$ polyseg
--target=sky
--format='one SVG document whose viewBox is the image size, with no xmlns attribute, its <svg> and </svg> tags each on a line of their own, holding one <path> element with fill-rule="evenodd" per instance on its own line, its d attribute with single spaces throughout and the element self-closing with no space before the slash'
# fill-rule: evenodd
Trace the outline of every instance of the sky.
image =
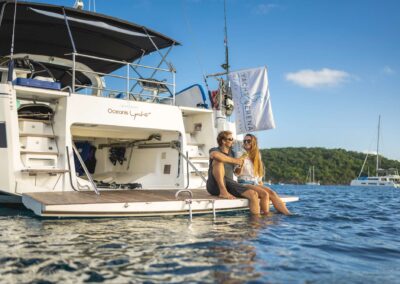
<svg viewBox="0 0 400 284">
<path fill-rule="evenodd" d="M 227 14 L 229 53 L 231 69 L 236 70 L 267 65 L 272 105 L 277 129 L 257 133 L 261 148 L 294 147 L 314 147 L 337 148 L 361 152 L 376 152 L 378 118 L 381 114 L 380 154 L 391 159 L 400 160 L 400 0 L 275 0 L 227 0 Z M 97 12 L 124 19 L 147 27 L 169 36 L 182 44 L 171 52 L 169 59 L 177 70 L 177 91 L 195 83 L 203 84 L 202 75 L 223 71 L 220 66 L 224 61 L 224 0 L 85 0 L 86 10 L 95 3 Z M 75 0 L 49 1 L 40 1 L 59 5 L 72 6 Z"/>
</svg>

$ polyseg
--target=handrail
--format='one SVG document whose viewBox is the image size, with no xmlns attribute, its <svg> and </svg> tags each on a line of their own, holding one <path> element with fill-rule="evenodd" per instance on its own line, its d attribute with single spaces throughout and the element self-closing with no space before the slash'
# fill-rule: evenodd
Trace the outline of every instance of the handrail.
<svg viewBox="0 0 400 284">
<path fill-rule="evenodd" d="M 85 173 L 93 187 L 97 195 L 101 195 L 100 194 L 95 183 L 94 182 L 86 166 L 83 161 L 82 157 L 80 155 L 78 150 L 74 144 L 73 142 L 72 144 L 72 148 L 78 159 Z"/>
<path fill-rule="evenodd" d="M 193 199 L 193 194 L 191 190 L 185 189 L 180 189 L 182 190 L 178 190 L 175 195 L 175 197 L 177 200 L 180 194 L 186 192 L 184 193 L 189 193 L 191 199 L 192 197 Z"/>
<path fill-rule="evenodd" d="M 173 86 L 175 85 L 172 83 L 165 82 L 161 81 L 159 81 L 144 79 L 133 77 L 129 77 L 117 75 L 110 74 L 99 72 L 98 72 L 87 70 L 76 68 L 75 70 L 83 73 L 87 73 L 94 74 L 111 77 L 113 78 L 126 79 L 130 80 L 131 81 L 137 81 L 142 82 L 155 83 L 155 82 L 160 85 Z"/>
<path fill-rule="evenodd" d="M 66 146 L 66 150 L 67 160 L 69 171 L 70 182 L 71 186 L 74 191 L 78 191 L 80 190 L 76 189 L 73 183 L 72 178 L 72 172 L 70 159 L 69 150 L 68 146 Z"/>
<path fill-rule="evenodd" d="M 200 176 L 205 183 L 207 183 L 207 180 L 200 171 L 198 171 L 196 167 L 184 153 L 180 150 L 178 141 L 172 141 L 171 144 L 171 148 L 172 148 L 178 151 L 186 161 L 194 170 L 196 174 Z"/>
<path fill-rule="evenodd" d="M 74 54 L 77 56 L 90 58 L 92 59 L 96 59 L 108 62 L 114 63 L 125 64 L 137 67 L 141 67 L 143 68 L 156 70 L 168 72 L 171 72 L 171 70 L 163 68 L 159 68 L 150 66 L 132 63 L 127 62 L 125 61 L 121 61 L 110 59 L 93 56 L 84 54 L 76 53 Z M 68 53 L 64 55 L 72 55 L 75 53 Z"/>
<path fill-rule="evenodd" d="M 105 92 L 106 96 L 111 92 L 126 93 L 126 100 L 130 100 L 132 95 L 133 100 L 144 100 L 153 98 L 152 103 L 157 99 L 168 99 L 172 105 L 175 105 L 176 80 L 175 75 L 175 71 L 173 67 L 168 67 L 170 69 L 160 68 L 160 65 L 165 62 L 165 58 L 168 53 L 163 56 L 157 67 L 150 66 L 111 59 L 74 52 L 65 55 L 72 55 L 72 89 L 74 93 L 77 88 L 96 90 L 91 94 L 95 95 L 97 92 L 97 96 Z M 119 64 L 123 66 L 127 69 L 125 75 L 106 73 L 83 69 L 77 66 L 77 57 L 89 58 L 95 60 Z M 87 76 L 91 75 L 105 78 L 108 77 L 123 80 L 125 81 L 124 87 L 119 90 L 108 90 L 104 84 L 84 85 L 79 82 L 76 82 L 77 71 Z M 169 74 L 167 82 L 164 77 L 160 78 L 156 78 L 155 76 L 158 71 L 170 73 Z M 153 70 L 150 76 L 146 76 L 136 69 L 141 68 Z M 134 70 L 138 76 L 134 77 L 130 77 L 130 67 Z M 172 96 L 170 98 L 166 97 L 161 94 L 168 93 Z M 138 93 L 133 90 L 139 85 L 138 89 L 139 93 Z M 131 80 L 135 82 L 131 88 L 130 84 Z"/>
<path fill-rule="evenodd" d="M 61 91 L 68 90 L 69 94 L 70 97 L 72 93 L 72 89 L 71 86 L 65 86 L 65 87 L 61 89 Z"/>
</svg>

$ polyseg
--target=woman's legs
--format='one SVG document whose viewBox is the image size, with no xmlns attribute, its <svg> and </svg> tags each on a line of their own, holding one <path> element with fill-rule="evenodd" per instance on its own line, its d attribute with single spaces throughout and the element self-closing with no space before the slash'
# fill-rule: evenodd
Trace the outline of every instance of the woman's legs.
<svg viewBox="0 0 400 284">
<path fill-rule="evenodd" d="M 282 200 L 277 193 L 268 187 L 264 186 L 260 186 L 261 188 L 267 192 L 268 192 L 270 200 L 277 211 L 285 215 L 291 215 L 291 213 L 287 208 L 285 204 Z"/>
</svg>

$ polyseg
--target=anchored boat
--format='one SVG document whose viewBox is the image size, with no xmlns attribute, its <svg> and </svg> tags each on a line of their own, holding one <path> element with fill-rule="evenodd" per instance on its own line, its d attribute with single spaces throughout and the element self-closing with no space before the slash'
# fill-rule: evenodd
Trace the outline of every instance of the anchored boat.
<svg viewBox="0 0 400 284">
<path fill-rule="evenodd" d="M 206 213 L 247 209 L 247 199 L 228 200 L 210 196 L 204 188 L 209 161 L 208 150 L 215 145 L 217 132 L 226 129 L 234 130 L 234 124 L 227 121 L 226 116 L 219 111 L 209 109 L 201 86 L 195 85 L 176 93 L 175 69 L 165 60 L 172 48 L 179 45 L 177 41 L 145 27 L 100 14 L 66 7 L 26 2 L 0 1 L 0 160 L 4 164 L 0 175 L 0 202 L 7 203 L 21 202 L 39 216 L 149 216 Z M 143 63 L 148 56 L 157 56 L 160 64 L 148 65 Z M 283 197 L 285 202 L 297 201 L 297 197 Z"/>
<path fill-rule="evenodd" d="M 396 168 L 381 169 L 379 163 L 379 151 L 380 129 L 380 123 L 381 119 L 380 114 L 378 120 L 377 140 L 376 163 L 375 176 L 362 176 L 365 164 L 366 164 L 367 160 L 369 154 L 367 153 L 362 166 L 359 174 L 357 178 L 353 179 L 350 184 L 350 186 L 361 186 L 376 187 L 374 186 L 381 187 L 389 187 L 400 188 L 400 176 Z"/>
<path fill-rule="evenodd" d="M 319 186 L 320 184 L 320 182 L 315 180 L 315 169 L 313 165 L 312 167 L 310 167 L 308 172 L 307 179 L 306 183 L 305 183 L 306 185 Z"/>
</svg>

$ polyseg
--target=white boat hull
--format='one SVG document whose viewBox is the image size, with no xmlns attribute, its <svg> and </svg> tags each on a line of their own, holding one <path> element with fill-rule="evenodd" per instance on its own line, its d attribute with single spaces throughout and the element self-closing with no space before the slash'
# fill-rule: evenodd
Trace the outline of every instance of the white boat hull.
<svg viewBox="0 0 400 284">
<path fill-rule="evenodd" d="M 314 186 L 318 186 L 321 184 L 318 182 L 307 182 L 306 185 Z"/>
<path fill-rule="evenodd" d="M 373 187 L 389 187 L 400 188 L 400 184 L 389 180 L 389 182 L 386 177 L 369 177 L 365 179 L 355 179 L 351 181 L 350 186 L 354 186 Z"/>
<path fill-rule="evenodd" d="M 97 217 L 152 216 L 175 215 L 189 215 L 190 211 L 194 214 L 200 214 L 218 212 L 248 210 L 248 201 L 245 199 L 240 199 L 228 200 L 209 195 L 205 190 L 194 190 L 192 199 L 187 195 L 186 197 L 180 196 L 181 200 L 175 197 L 176 190 L 133 190 L 131 191 L 102 191 L 99 196 L 92 192 L 61 192 L 57 193 L 53 192 L 31 193 L 22 195 L 22 201 L 25 206 L 33 211 L 36 215 L 44 217 Z M 288 197 L 281 198 L 286 202 L 291 202 L 298 201 L 298 197 Z"/>
</svg>

